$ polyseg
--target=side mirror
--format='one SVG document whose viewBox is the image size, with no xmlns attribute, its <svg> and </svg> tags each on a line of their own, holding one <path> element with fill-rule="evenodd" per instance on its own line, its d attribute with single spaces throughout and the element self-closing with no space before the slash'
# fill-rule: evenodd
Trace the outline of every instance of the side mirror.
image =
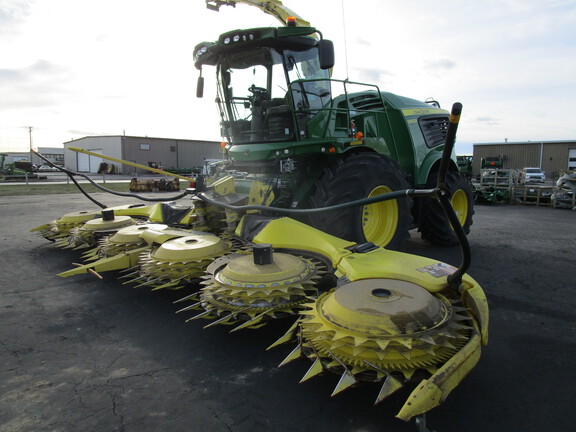
<svg viewBox="0 0 576 432">
<path fill-rule="evenodd" d="M 318 47 L 320 68 L 324 70 L 330 69 L 334 66 L 335 60 L 334 46 L 332 41 L 323 39 L 318 42 Z"/>
<path fill-rule="evenodd" d="M 199 75 L 197 83 L 196 96 L 197 98 L 201 98 L 203 97 L 204 83 L 204 79 L 201 75 L 200 77 Z"/>
</svg>

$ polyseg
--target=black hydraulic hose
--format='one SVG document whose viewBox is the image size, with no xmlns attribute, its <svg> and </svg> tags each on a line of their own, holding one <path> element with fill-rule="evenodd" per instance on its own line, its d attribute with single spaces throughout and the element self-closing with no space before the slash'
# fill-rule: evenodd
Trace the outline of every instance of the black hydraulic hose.
<svg viewBox="0 0 576 432">
<path fill-rule="evenodd" d="M 457 290 L 461 283 L 463 275 L 468 269 L 471 263 L 471 251 L 467 237 L 450 201 L 450 196 L 445 184 L 449 161 L 455 144 L 456 134 L 462 109 L 462 103 L 455 103 L 452 108 L 442 157 L 439 169 L 437 186 L 438 194 L 438 198 L 459 242 L 462 254 L 462 262 L 458 269 L 447 278 L 448 284 L 452 289 Z"/>
<path fill-rule="evenodd" d="M 195 193 L 196 196 L 207 203 L 230 210 L 237 211 L 250 211 L 254 210 L 272 212 L 282 214 L 301 214 L 322 213 L 326 212 L 346 209 L 359 206 L 363 206 L 393 199 L 409 197 L 437 197 L 437 188 L 433 189 L 420 190 L 410 189 L 404 189 L 370 197 L 326 207 L 298 209 L 292 208 L 282 208 L 259 205 L 242 205 L 240 206 L 227 204 L 210 198 L 203 193 Z"/>
<path fill-rule="evenodd" d="M 65 172 L 70 179 L 80 191 L 83 195 L 98 206 L 104 209 L 108 207 L 107 205 L 101 203 L 91 196 L 86 191 L 77 181 L 71 173 Z"/>
<path fill-rule="evenodd" d="M 48 160 L 38 152 L 31 150 L 37 155 L 47 162 L 51 166 L 55 167 L 60 171 L 66 173 L 72 180 L 78 188 L 85 196 L 98 205 L 103 208 L 107 207 L 93 199 L 88 194 L 72 176 L 78 176 L 87 180 L 98 189 L 111 194 L 119 196 L 130 197 L 149 202 L 161 202 L 178 200 L 188 195 L 187 191 L 173 197 L 153 198 L 144 197 L 137 194 L 115 191 L 101 186 L 95 182 L 88 176 L 84 174 L 72 171 L 54 164 Z"/>
<path fill-rule="evenodd" d="M 461 284 L 463 275 L 466 273 L 471 263 L 471 251 L 467 237 L 451 204 L 449 195 L 442 190 L 440 190 L 439 196 L 439 200 L 449 220 L 460 245 L 462 256 L 462 262 L 458 269 L 447 278 L 448 284 L 452 289 L 457 290 Z"/>
<path fill-rule="evenodd" d="M 85 178 L 92 184 L 99 189 L 108 193 L 119 196 L 136 198 L 143 201 L 152 202 L 159 202 L 172 201 L 180 199 L 189 194 L 185 191 L 178 195 L 172 197 L 154 198 L 150 198 L 142 196 L 137 194 L 131 193 L 121 192 L 108 189 L 99 185 L 87 176 L 80 175 Z"/>
<path fill-rule="evenodd" d="M 54 164 L 38 152 L 32 150 L 33 152 L 51 166 L 66 174 L 84 196 L 98 206 L 103 209 L 109 207 L 101 203 L 89 195 L 85 190 L 76 180 L 72 174 L 67 169 L 58 166 Z"/>
<path fill-rule="evenodd" d="M 438 187 L 442 187 L 445 185 L 446 175 L 448 170 L 448 166 L 451 159 L 451 155 L 454 148 L 456 138 L 456 134 L 462 110 L 462 104 L 458 102 L 453 104 L 452 110 L 450 115 L 448 127 L 446 134 L 446 139 L 438 172 Z"/>
</svg>

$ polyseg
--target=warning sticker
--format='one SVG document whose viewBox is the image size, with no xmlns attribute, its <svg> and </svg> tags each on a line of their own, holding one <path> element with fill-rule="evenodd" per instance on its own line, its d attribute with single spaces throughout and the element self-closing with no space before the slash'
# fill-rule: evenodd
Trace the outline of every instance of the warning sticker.
<svg viewBox="0 0 576 432">
<path fill-rule="evenodd" d="M 421 268 L 417 269 L 418 271 L 428 273 L 432 276 L 437 278 L 449 276 L 457 270 L 456 267 L 443 263 L 439 263 L 431 265 Z"/>
</svg>

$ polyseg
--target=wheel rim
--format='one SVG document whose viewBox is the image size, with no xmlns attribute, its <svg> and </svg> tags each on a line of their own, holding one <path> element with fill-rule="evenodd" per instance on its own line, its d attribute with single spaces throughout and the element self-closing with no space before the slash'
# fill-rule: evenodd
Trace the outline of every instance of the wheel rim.
<svg viewBox="0 0 576 432">
<path fill-rule="evenodd" d="M 459 188 L 453 195 L 451 199 L 452 205 L 460 223 L 463 227 L 466 222 L 468 215 L 468 199 L 467 195 L 465 191 Z"/>
<path fill-rule="evenodd" d="M 363 207 L 362 214 L 362 223 L 364 235 L 367 240 L 381 246 L 386 246 L 393 238 L 397 230 L 399 214 L 397 200 L 388 200 L 368 205 Z M 372 197 L 391 192 L 393 191 L 386 186 L 378 186 L 372 190 L 368 197 Z"/>
</svg>

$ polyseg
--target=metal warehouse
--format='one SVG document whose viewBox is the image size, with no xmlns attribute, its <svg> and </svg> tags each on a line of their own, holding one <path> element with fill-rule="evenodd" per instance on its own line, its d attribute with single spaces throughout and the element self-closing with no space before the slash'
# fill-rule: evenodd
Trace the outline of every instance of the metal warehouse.
<svg viewBox="0 0 576 432">
<path fill-rule="evenodd" d="M 178 139 L 143 137 L 116 135 L 118 136 L 92 136 L 70 141 L 64 143 L 64 163 L 67 168 L 81 172 L 94 173 L 98 172 L 100 165 L 104 160 L 100 158 L 77 152 L 67 149 L 71 147 L 76 147 L 96 153 L 151 167 L 177 170 L 203 167 L 208 160 L 222 159 L 223 155 L 221 151 L 220 143 L 216 141 L 209 141 Z M 108 165 L 115 165 L 115 172 L 126 175 L 145 174 L 145 170 L 113 162 L 105 161 Z"/>
<path fill-rule="evenodd" d="M 481 159 L 489 157 L 502 157 L 503 161 L 503 168 L 508 169 L 520 169 L 524 167 L 539 167 L 546 172 L 549 178 L 557 178 L 559 173 L 568 169 L 576 169 L 576 140 L 568 141 L 538 141 L 516 142 L 488 143 L 475 143 L 473 146 L 473 173 L 479 173 L 481 168 Z"/>
<path fill-rule="evenodd" d="M 62 166 L 64 163 L 64 149 L 60 147 L 38 147 L 37 151 L 41 154 L 47 159 L 54 164 Z M 44 160 L 39 157 L 28 150 L 27 152 L 9 152 L 4 154 L 8 155 L 6 162 L 27 161 L 31 161 L 34 165 L 40 166 L 44 164 Z"/>
</svg>

